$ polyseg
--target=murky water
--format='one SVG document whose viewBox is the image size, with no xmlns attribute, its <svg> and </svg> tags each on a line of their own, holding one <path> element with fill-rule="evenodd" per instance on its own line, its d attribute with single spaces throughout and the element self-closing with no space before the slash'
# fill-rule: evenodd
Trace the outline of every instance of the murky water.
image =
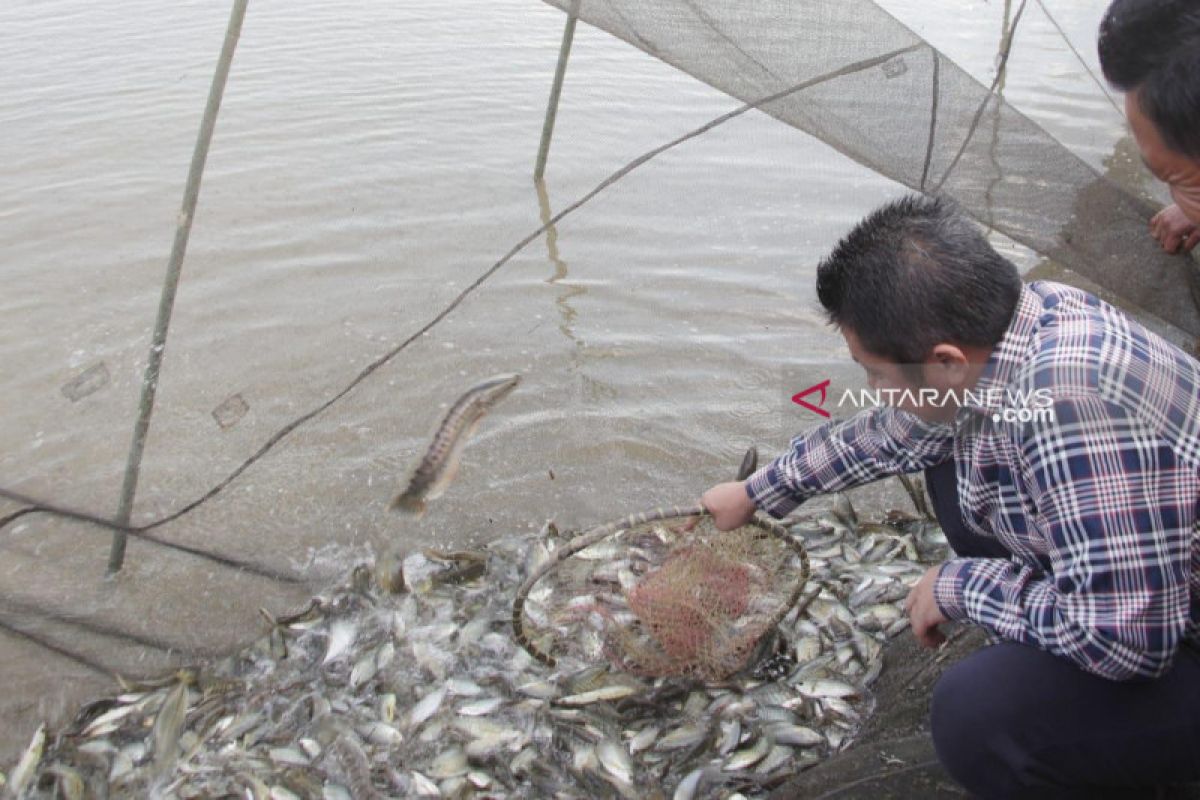
<svg viewBox="0 0 1200 800">
<path fill-rule="evenodd" d="M 303 575 L 333 576 L 370 545 L 481 541 L 555 517 L 570 528 L 664 503 L 685 503 L 734 470 L 747 444 L 777 453 L 793 433 L 778 403 L 784 377 L 846 359 L 844 347 L 816 310 L 815 263 L 857 217 L 904 190 L 761 114 L 749 114 L 654 159 L 524 249 L 445 319 L 328 410 L 296 430 L 211 502 L 156 532 L 164 537 Z M 310 5 L 252 0 L 213 143 L 177 303 L 134 518 L 147 523 L 179 508 L 219 482 L 286 424 L 336 395 L 366 366 L 414 333 L 523 237 L 631 159 L 740 104 L 586 25 L 577 32 L 542 197 L 530 177 L 564 17 L 535 0 Z M 105 516 L 116 507 L 147 349 L 191 150 L 229 11 L 223 3 L 19 1 L 0 7 L 0 245 L 5 290 L 0 296 L 0 485 Z M 28 608 L 45 608 L 201 650 L 246 637 L 258 606 L 293 596 L 259 579 L 227 576 L 209 564 L 134 543 L 123 580 L 101 581 L 108 538 L 95 528 L 30 515 L 3 530 L 0 609 L 12 625 L 41 625 Z M 1006 98 L 1092 164 L 1104 170 L 1124 132 L 1122 120 L 1035 3 L 1021 23 L 1005 87 Z M 483 425 L 451 490 L 419 521 L 390 514 L 385 507 L 442 409 L 467 385 L 501 370 L 523 373 L 524 383 Z M 983 82 L 991 82 L 1006 4 L 904 2 L 883 4 Z M 1057 19 L 1094 69 L 1094 33 L 1104 2 L 1054 3 Z M 14 638 L 2 671 L 23 674 L 41 650 Z M 123 670 L 159 663 L 140 649 L 115 661 Z M 100 638 L 84 647 L 104 660 L 114 645 Z"/>
</svg>

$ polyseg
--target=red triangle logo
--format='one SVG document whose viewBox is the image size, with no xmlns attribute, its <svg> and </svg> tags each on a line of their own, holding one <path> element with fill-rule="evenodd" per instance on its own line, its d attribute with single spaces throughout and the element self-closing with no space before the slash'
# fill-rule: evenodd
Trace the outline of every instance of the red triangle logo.
<svg viewBox="0 0 1200 800">
<path fill-rule="evenodd" d="M 827 390 L 832 380 L 828 379 L 796 394 L 792 398 L 793 402 L 826 418 L 830 418 L 831 414 L 823 408 L 827 398 Z M 820 398 L 815 405 L 802 398 L 804 398 L 817 392 L 820 392 Z"/>
</svg>

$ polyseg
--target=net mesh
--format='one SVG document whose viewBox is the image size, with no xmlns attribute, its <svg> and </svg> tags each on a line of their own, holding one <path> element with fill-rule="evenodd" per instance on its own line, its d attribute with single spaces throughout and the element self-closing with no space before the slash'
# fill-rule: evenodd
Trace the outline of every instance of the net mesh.
<svg viewBox="0 0 1200 800">
<path fill-rule="evenodd" d="M 573 553 L 569 545 L 551 558 L 517 601 L 518 639 L 543 661 L 549 653 L 586 662 L 609 661 L 615 668 L 641 676 L 686 677 L 709 681 L 723 680 L 752 666 L 764 650 L 758 646 L 797 602 L 809 572 L 804 550 L 780 527 L 763 519 L 726 533 L 716 530 L 710 517 L 703 517 L 692 531 L 683 528 L 692 517 L 671 517 L 624 527 Z"/>
<path fill-rule="evenodd" d="M 1096 170 L 875 3 L 868 0 L 608 0 L 544 0 L 566 12 L 576 7 L 580 18 L 747 104 L 783 94 L 760 105 L 762 112 L 814 136 L 850 158 L 914 190 L 948 196 L 984 224 L 1085 277 L 1146 312 L 1194 336 L 1200 334 L 1200 317 L 1192 300 L 1178 289 L 1188 283 L 1193 260 L 1166 255 L 1146 233 L 1146 223 L 1155 208 Z"/>
</svg>

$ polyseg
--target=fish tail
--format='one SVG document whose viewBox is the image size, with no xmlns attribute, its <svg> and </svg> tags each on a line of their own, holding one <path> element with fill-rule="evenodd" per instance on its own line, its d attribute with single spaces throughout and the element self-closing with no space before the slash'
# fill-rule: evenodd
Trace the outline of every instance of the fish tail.
<svg viewBox="0 0 1200 800">
<path fill-rule="evenodd" d="M 391 509 L 420 515 L 424 513 L 426 509 L 426 504 L 423 498 L 406 492 L 397 496 L 391 503 Z"/>
</svg>

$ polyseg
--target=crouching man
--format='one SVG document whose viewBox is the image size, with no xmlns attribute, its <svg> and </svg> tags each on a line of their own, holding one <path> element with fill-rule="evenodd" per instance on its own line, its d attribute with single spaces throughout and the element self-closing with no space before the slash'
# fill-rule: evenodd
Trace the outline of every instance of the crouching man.
<svg viewBox="0 0 1200 800">
<path fill-rule="evenodd" d="M 934 691 L 931 718 L 934 745 L 945 768 L 971 793 L 987 798 L 1146 796 L 1155 787 L 1200 780 L 1200 543 L 1195 526 L 1200 495 L 1200 363 L 1114 308 L 1081 290 L 1049 282 L 1023 284 L 1015 267 L 993 250 L 975 226 L 942 201 L 912 197 L 884 206 L 855 227 L 818 267 L 818 298 L 873 387 L 905 402 L 872 408 L 797 436 L 785 454 L 743 482 L 717 484 L 701 498 L 721 530 L 741 526 L 758 508 L 781 518 L 809 497 L 923 469 L 937 515 L 956 557 L 926 572 L 906 601 L 914 635 L 928 647 L 944 640 L 938 626 L 954 620 L 985 627 L 996 641 L 946 671 Z M 1010 405 L 1042 398 L 1031 413 L 1013 414 Z"/>
</svg>

